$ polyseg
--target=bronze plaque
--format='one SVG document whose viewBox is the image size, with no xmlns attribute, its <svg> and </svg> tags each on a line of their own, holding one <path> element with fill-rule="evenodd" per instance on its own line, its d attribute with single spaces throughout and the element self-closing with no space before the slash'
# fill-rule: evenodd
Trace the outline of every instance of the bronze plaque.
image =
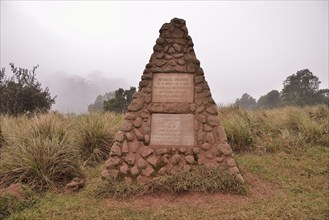
<svg viewBox="0 0 329 220">
<path fill-rule="evenodd" d="M 194 95 L 194 74 L 181 74 L 175 73 L 171 74 L 157 73 L 153 75 L 152 101 L 153 102 L 183 102 L 192 103 Z"/>
<path fill-rule="evenodd" d="M 152 114 L 151 125 L 151 140 L 150 145 L 159 145 L 163 146 L 167 145 L 188 146 L 194 146 L 194 118 L 193 114 Z"/>
</svg>

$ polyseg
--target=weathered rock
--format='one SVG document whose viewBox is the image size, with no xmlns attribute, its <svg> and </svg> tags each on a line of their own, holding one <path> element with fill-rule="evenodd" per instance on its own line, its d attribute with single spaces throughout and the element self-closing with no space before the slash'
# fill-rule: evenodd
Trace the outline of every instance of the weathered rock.
<svg viewBox="0 0 329 220">
<path fill-rule="evenodd" d="M 192 155 L 189 155 L 185 156 L 185 159 L 188 164 L 193 164 L 195 161 L 193 156 Z"/>
<path fill-rule="evenodd" d="M 126 132 L 131 131 L 132 127 L 132 123 L 128 121 L 125 121 L 122 126 L 121 129 L 121 130 Z"/>
<path fill-rule="evenodd" d="M 107 160 L 105 164 L 106 168 L 112 168 L 120 164 L 121 162 L 121 158 L 117 156 L 112 156 L 114 157 L 111 157 Z"/>
<path fill-rule="evenodd" d="M 120 146 L 119 146 L 116 144 L 114 144 L 111 149 L 111 153 L 110 151 L 111 157 L 112 155 L 121 156 L 121 150 Z"/>
<path fill-rule="evenodd" d="M 152 148 L 147 148 L 142 152 L 141 156 L 145 158 L 152 154 L 154 151 L 154 149 Z"/>
<path fill-rule="evenodd" d="M 179 150 L 179 152 L 184 154 L 184 152 L 185 154 L 187 150 L 186 147 L 180 147 Z"/>
<path fill-rule="evenodd" d="M 119 172 L 125 175 L 127 174 L 129 169 L 128 165 L 124 163 L 120 168 L 119 170 L 121 171 Z"/>
<path fill-rule="evenodd" d="M 142 118 L 139 117 L 137 118 L 136 119 L 133 123 L 136 128 L 139 128 L 142 124 Z"/>
<path fill-rule="evenodd" d="M 236 165 L 236 163 L 234 159 L 230 157 L 228 158 L 227 158 L 226 162 L 229 167 L 235 167 Z"/>
<path fill-rule="evenodd" d="M 167 168 L 165 167 L 163 167 L 159 169 L 158 173 L 159 175 L 163 175 L 167 174 Z"/>
<path fill-rule="evenodd" d="M 136 135 L 137 140 L 142 141 L 144 140 L 144 134 L 139 130 L 141 129 L 134 129 L 135 137 Z"/>
<path fill-rule="evenodd" d="M 132 176 L 137 176 L 140 172 L 140 171 L 136 165 L 134 166 L 130 169 L 130 172 Z"/>
<path fill-rule="evenodd" d="M 207 133 L 206 138 L 206 142 L 211 144 L 215 144 L 216 141 L 212 133 Z"/>
<path fill-rule="evenodd" d="M 217 130 L 218 135 L 219 143 L 223 143 L 227 141 L 227 137 L 223 126 L 219 126 L 218 125 Z"/>
<path fill-rule="evenodd" d="M 212 107 L 207 107 L 206 110 L 209 114 L 216 115 L 218 114 L 217 109 L 215 106 L 210 106 Z"/>
<path fill-rule="evenodd" d="M 223 144 L 218 144 L 217 146 L 218 150 L 224 154 L 224 155 L 228 155 L 232 154 L 233 150 L 232 152 L 232 149 L 229 144 L 225 143 Z"/>
<path fill-rule="evenodd" d="M 182 157 L 178 154 L 176 154 L 172 156 L 171 161 L 172 164 L 176 165 L 180 162 L 181 158 Z"/>
<path fill-rule="evenodd" d="M 115 140 L 121 143 L 124 139 L 125 137 L 124 133 L 121 131 L 119 131 L 115 136 Z"/>
<path fill-rule="evenodd" d="M 210 144 L 208 143 L 203 143 L 201 146 L 202 149 L 204 150 L 208 150 L 210 148 Z"/>
<path fill-rule="evenodd" d="M 137 166 L 138 168 L 143 169 L 147 166 L 147 162 L 141 157 L 142 158 L 139 158 L 137 162 Z"/>
<path fill-rule="evenodd" d="M 137 184 L 142 185 L 148 184 L 147 183 L 151 180 L 147 177 L 139 175 L 136 180 L 137 182 Z"/>
<path fill-rule="evenodd" d="M 135 162 L 135 155 L 132 153 L 130 153 L 124 157 L 124 159 L 128 164 L 133 165 Z"/>
<path fill-rule="evenodd" d="M 169 153 L 168 152 L 168 148 L 157 148 L 156 151 L 156 155 L 161 155 Z"/>
<path fill-rule="evenodd" d="M 140 99 L 134 99 L 130 104 L 128 107 L 128 111 L 130 111 L 134 112 L 138 111 L 142 109 L 144 105 L 144 101 Z"/>
<path fill-rule="evenodd" d="M 208 116 L 207 119 L 207 123 L 212 126 L 219 126 L 220 124 L 219 120 L 217 116 Z"/>
<path fill-rule="evenodd" d="M 127 140 L 129 141 L 133 141 L 134 139 L 134 137 L 132 133 L 131 132 L 127 132 L 126 135 Z"/>
<path fill-rule="evenodd" d="M 153 154 L 154 155 L 152 155 L 147 158 L 147 162 L 150 163 L 153 167 L 157 167 L 156 166 L 158 162 L 158 157 L 157 156 Z"/>
<path fill-rule="evenodd" d="M 142 174 L 147 177 L 150 177 L 154 172 L 155 170 L 151 167 L 153 166 L 147 166 L 146 168 L 142 170 Z"/>
<path fill-rule="evenodd" d="M 137 117 L 135 115 L 131 113 L 128 113 L 125 115 L 125 119 L 128 120 L 133 120 Z"/>
<path fill-rule="evenodd" d="M 140 142 L 136 141 L 132 141 L 134 142 L 129 142 L 128 144 L 129 152 L 136 153 L 138 149 L 140 146 Z"/>
</svg>

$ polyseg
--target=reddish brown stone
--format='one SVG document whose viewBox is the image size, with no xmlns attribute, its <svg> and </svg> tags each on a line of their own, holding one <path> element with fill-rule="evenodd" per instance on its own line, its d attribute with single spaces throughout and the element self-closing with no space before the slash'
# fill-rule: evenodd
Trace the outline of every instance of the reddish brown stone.
<svg viewBox="0 0 329 220">
<path fill-rule="evenodd" d="M 147 158 L 147 162 L 149 162 L 153 167 L 157 167 L 156 166 L 158 162 L 158 159 L 156 155 L 153 154 L 153 155 Z"/>
<path fill-rule="evenodd" d="M 134 176 L 138 175 L 140 172 L 140 171 L 137 166 L 133 166 L 130 170 L 131 175 Z"/>
<path fill-rule="evenodd" d="M 132 141 L 134 138 L 133 134 L 131 132 L 127 132 L 126 135 L 126 137 L 128 141 Z"/>
<path fill-rule="evenodd" d="M 120 173 L 124 174 L 125 176 L 128 172 L 129 168 L 127 164 L 123 164 L 120 168 Z"/>
<path fill-rule="evenodd" d="M 159 175 L 163 175 L 167 174 L 167 168 L 165 167 L 164 167 L 160 168 L 160 170 L 158 172 Z"/>
<path fill-rule="evenodd" d="M 219 143 L 225 143 L 223 142 L 227 141 L 227 137 L 223 126 L 219 126 L 218 125 L 217 130 L 218 135 Z"/>
<path fill-rule="evenodd" d="M 110 154 L 112 157 L 112 155 L 121 156 L 121 150 L 120 145 L 119 147 L 116 143 L 112 146 Z"/>
<path fill-rule="evenodd" d="M 151 167 L 153 166 L 147 166 L 146 168 L 142 170 L 142 174 L 147 177 L 150 177 L 154 172 L 155 170 Z"/>
<path fill-rule="evenodd" d="M 117 156 L 112 156 L 114 157 L 111 157 L 107 160 L 105 166 L 106 164 L 106 168 L 112 168 L 120 164 L 121 162 L 121 158 Z"/>
<path fill-rule="evenodd" d="M 207 107 L 206 110 L 209 114 L 216 115 L 218 114 L 217 109 L 215 106 L 210 106 L 212 107 Z"/>
<path fill-rule="evenodd" d="M 185 159 L 187 163 L 192 164 L 195 162 L 194 157 L 192 155 L 189 155 L 185 156 Z"/>
<path fill-rule="evenodd" d="M 122 153 L 128 153 L 129 151 L 129 150 L 127 142 L 128 141 L 124 141 L 121 149 Z"/>
<path fill-rule="evenodd" d="M 141 156 L 145 158 L 152 154 L 154 151 L 154 149 L 152 148 L 148 148 L 150 147 L 146 148 L 142 153 Z"/>
<path fill-rule="evenodd" d="M 236 163 L 234 159 L 230 157 L 228 158 L 227 158 L 226 162 L 229 167 L 235 167 L 236 165 Z"/>
<path fill-rule="evenodd" d="M 136 128 L 139 128 L 142 124 L 142 118 L 139 117 L 137 118 L 136 119 L 133 123 Z"/>
<path fill-rule="evenodd" d="M 124 140 L 124 133 L 121 131 L 120 131 L 116 134 L 115 139 L 116 141 L 121 142 Z"/>
<path fill-rule="evenodd" d="M 143 169 L 147 166 L 147 162 L 141 157 L 142 158 L 139 158 L 137 162 L 137 166 L 138 168 Z"/>
<path fill-rule="evenodd" d="M 132 123 L 128 121 L 125 121 L 122 126 L 121 129 L 121 130 L 126 132 L 131 131 L 132 127 Z"/>
<path fill-rule="evenodd" d="M 128 144 L 129 152 L 136 153 L 137 152 L 139 147 L 140 147 L 140 142 L 136 141 L 132 141 L 134 142 L 129 142 Z"/>
<path fill-rule="evenodd" d="M 143 100 L 139 99 L 134 99 L 130 104 L 128 107 L 128 111 L 130 111 L 134 112 L 138 111 L 143 108 L 144 104 L 143 102 L 144 102 Z"/>
<path fill-rule="evenodd" d="M 224 154 L 224 155 L 228 155 L 232 154 L 233 150 L 232 152 L 232 149 L 229 144 L 225 143 L 223 144 L 221 144 L 217 145 L 218 150 Z"/>
<path fill-rule="evenodd" d="M 219 116 L 208 116 L 207 119 L 207 123 L 212 126 L 219 126 L 220 124 L 218 117 Z"/>
<path fill-rule="evenodd" d="M 147 184 L 150 180 L 148 177 L 142 176 L 140 175 L 136 178 L 137 184 L 142 185 L 143 185 Z"/>
<path fill-rule="evenodd" d="M 125 119 L 128 120 L 133 120 L 137 117 L 135 115 L 131 113 L 128 113 L 125 115 Z"/>
<path fill-rule="evenodd" d="M 135 162 L 135 155 L 132 153 L 130 153 L 124 157 L 124 159 L 128 164 L 133 165 Z"/>
<path fill-rule="evenodd" d="M 182 157 L 178 154 L 176 154 L 172 156 L 171 161 L 172 164 L 176 165 L 180 162 L 181 158 Z"/>
</svg>

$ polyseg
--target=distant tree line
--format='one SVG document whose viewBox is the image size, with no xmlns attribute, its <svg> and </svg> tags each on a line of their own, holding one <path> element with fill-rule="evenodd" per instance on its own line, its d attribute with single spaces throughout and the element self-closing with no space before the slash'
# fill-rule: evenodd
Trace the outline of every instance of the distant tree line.
<svg viewBox="0 0 329 220">
<path fill-rule="evenodd" d="M 317 76 L 313 76 L 315 75 L 307 69 L 298 71 L 296 74 L 289 75 L 283 83 L 283 88 L 281 92 L 274 90 L 271 91 L 265 95 L 261 96 L 257 102 L 253 97 L 246 93 L 243 94 L 241 98 L 236 99 L 234 104 L 243 108 L 249 109 L 264 108 L 268 109 L 291 105 L 296 106 L 300 106 L 321 104 L 325 104 L 329 107 L 329 89 L 319 89 L 320 82 Z"/>
<path fill-rule="evenodd" d="M 124 88 L 119 88 L 119 89 L 113 92 L 106 93 L 106 94 L 102 96 L 102 95 L 97 96 L 97 97 L 94 103 L 88 106 L 88 111 L 91 112 L 93 111 L 98 112 L 107 111 L 119 113 L 125 113 L 127 110 L 128 106 L 131 102 L 133 98 L 133 94 L 137 91 L 135 87 L 130 87 L 130 89 L 126 90 L 122 89 Z"/>
</svg>

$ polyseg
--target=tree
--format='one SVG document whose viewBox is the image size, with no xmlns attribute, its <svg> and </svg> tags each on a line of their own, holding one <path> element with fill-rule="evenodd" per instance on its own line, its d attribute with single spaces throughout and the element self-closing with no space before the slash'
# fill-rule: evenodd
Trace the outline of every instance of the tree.
<svg viewBox="0 0 329 220">
<path fill-rule="evenodd" d="M 244 93 L 241 98 L 242 99 L 236 99 L 235 104 L 236 105 L 246 109 L 251 109 L 255 108 L 257 103 L 256 104 L 256 100 L 253 97 L 246 93 Z"/>
<path fill-rule="evenodd" d="M 27 113 L 31 114 L 41 112 L 47 112 L 55 102 L 56 97 L 51 97 L 48 87 L 44 89 L 41 88 L 41 84 L 36 79 L 36 74 L 35 72 L 38 67 L 37 65 L 31 70 L 20 68 L 15 67 L 14 63 L 10 63 L 11 70 L 14 76 L 8 77 L 5 72 L 5 67 L 0 72 L 0 113 L 13 115 L 16 116 L 20 114 L 25 114 Z"/>
<path fill-rule="evenodd" d="M 105 95 L 101 96 L 103 95 L 98 95 L 96 98 L 96 99 L 92 105 L 91 103 L 88 107 L 88 111 L 90 112 L 94 111 L 95 112 L 102 112 L 104 109 L 104 101 L 106 101 L 115 97 L 115 93 L 113 92 L 107 92 L 109 93 L 105 93 Z"/>
<path fill-rule="evenodd" d="M 131 86 L 129 90 L 125 90 L 121 88 L 115 91 L 115 97 L 106 101 L 104 101 L 104 111 L 108 111 L 120 113 L 123 113 L 127 111 L 128 106 L 131 102 L 133 98 L 133 94 L 136 92 L 136 88 Z"/>
<path fill-rule="evenodd" d="M 265 95 L 260 97 L 257 104 L 257 107 L 262 108 L 276 108 L 281 106 L 281 99 L 279 91 L 275 90 L 273 90 L 271 91 Z"/>
<path fill-rule="evenodd" d="M 293 74 L 286 79 L 283 83 L 283 88 L 281 94 L 283 101 L 285 105 L 296 105 L 301 106 L 319 104 L 328 102 L 327 90 L 319 90 L 319 86 L 320 82 L 317 76 L 313 76 L 315 75 L 307 69 L 298 71 L 296 74 Z"/>
</svg>

